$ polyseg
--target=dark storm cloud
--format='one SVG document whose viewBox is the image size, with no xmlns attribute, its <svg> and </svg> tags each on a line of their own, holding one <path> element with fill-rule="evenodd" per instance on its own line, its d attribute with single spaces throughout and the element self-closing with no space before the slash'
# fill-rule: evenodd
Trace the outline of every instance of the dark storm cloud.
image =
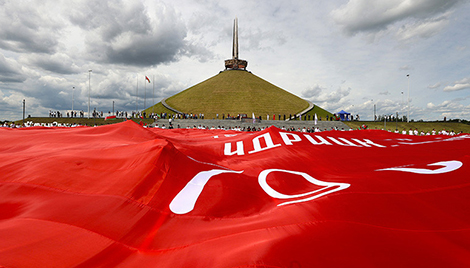
<svg viewBox="0 0 470 268">
<path fill-rule="evenodd" d="M 214 59 L 215 57 L 214 53 L 203 45 L 195 42 L 193 43 L 186 43 L 185 46 L 184 50 L 180 51 L 182 55 L 190 57 L 194 57 L 199 60 L 199 62 L 203 63 L 208 61 Z"/>
<path fill-rule="evenodd" d="M 34 98 L 36 104 L 42 107 L 46 107 L 49 109 L 61 110 L 70 109 L 72 100 L 71 94 L 61 94 L 65 88 L 72 88 L 72 86 L 66 86 L 61 84 L 53 83 L 44 83 L 44 81 L 37 81 L 39 82 L 31 85 L 32 89 L 28 92 L 28 96 Z M 79 101 L 76 94 L 75 99 L 76 103 Z M 42 82 L 45 84 L 40 84 Z"/>
<path fill-rule="evenodd" d="M 15 61 L 7 59 L 1 54 L 0 55 L 0 82 L 7 83 L 11 82 L 15 83 L 19 83 L 25 81 L 26 79 L 21 69 L 21 68 Z"/>
<path fill-rule="evenodd" d="M 11 51 L 23 53 L 31 52 L 40 53 L 51 53 L 55 52 L 58 44 L 58 40 L 57 35 L 60 28 L 60 25 L 54 21 L 48 16 L 41 16 L 38 8 L 32 5 L 26 4 L 21 1 L 2 1 L 0 4 L 0 48 Z"/>
<path fill-rule="evenodd" d="M 135 37 L 132 43 L 125 44 L 125 45 L 116 47 L 111 45 L 104 45 L 106 62 L 117 64 L 128 64 L 138 66 L 147 66 L 156 65 L 160 63 L 170 62 L 176 59 L 183 49 L 184 44 L 183 39 L 170 32 L 166 32 L 161 36 L 155 37 L 139 36 Z"/>
<path fill-rule="evenodd" d="M 319 85 L 314 85 L 314 86 L 307 89 L 302 92 L 302 97 L 309 99 L 314 98 L 315 98 L 319 97 L 323 90 L 322 89 Z"/>
<path fill-rule="evenodd" d="M 89 58 L 98 62 L 139 66 L 150 66 L 173 61 L 186 52 L 185 38 L 186 34 L 186 29 L 183 23 L 172 8 L 162 5 L 157 6 L 157 10 L 148 11 L 141 2 L 132 3 L 97 1 L 89 1 L 77 7 L 75 12 L 70 17 L 71 22 L 90 32 L 86 37 L 86 45 Z"/>
<path fill-rule="evenodd" d="M 64 54 L 55 54 L 53 55 L 42 55 L 30 56 L 28 60 L 30 62 L 34 65 L 43 69 L 54 73 L 63 74 L 75 74 L 80 73 L 80 69 L 74 64 L 71 58 Z"/>
<path fill-rule="evenodd" d="M 147 15 L 145 8 L 142 3 L 138 2 L 131 3 L 127 3 L 120 1 L 107 1 L 96 0 L 92 1 L 85 1 L 76 5 L 74 9 L 71 12 L 70 21 L 83 29 L 92 31 L 96 30 L 104 41 L 108 41 L 120 36 L 122 33 L 131 32 L 143 34 L 147 33 L 151 30 L 150 19 Z"/>
</svg>

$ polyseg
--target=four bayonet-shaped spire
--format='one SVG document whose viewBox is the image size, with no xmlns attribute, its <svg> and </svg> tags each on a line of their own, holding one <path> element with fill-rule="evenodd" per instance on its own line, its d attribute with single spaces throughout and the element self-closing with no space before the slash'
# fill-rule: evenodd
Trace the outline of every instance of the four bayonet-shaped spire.
<svg viewBox="0 0 470 268">
<path fill-rule="evenodd" d="M 233 45 L 232 58 L 234 59 L 238 59 L 238 18 L 235 18 L 234 22 L 233 31 Z"/>
<path fill-rule="evenodd" d="M 242 69 L 246 70 L 247 65 L 247 61 L 239 59 L 238 38 L 238 20 L 236 17 L 234 21 L 233 32 L 233 40 L 232 55 L 232 59 L 226 60 L 225 61 L 225 68 L 228 69 Z"/>
</svg>

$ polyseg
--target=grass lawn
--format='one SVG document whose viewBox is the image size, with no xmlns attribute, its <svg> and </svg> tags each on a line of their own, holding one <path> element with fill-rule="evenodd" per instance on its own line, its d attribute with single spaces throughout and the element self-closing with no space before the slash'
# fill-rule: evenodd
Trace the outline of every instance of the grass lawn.
<svg viewBox="0 0 470 268">
<path fill-rule="evenodd" d="M 176 113 L 172 111 L 163 106 L 161 102 L 158 103 L 144 110 L 147 115 L 149 115 L 153 113 L 160 114 L 165 113 L 169 114 L 173 114 Z"/>
<path fill-rule="evenodd" d="M 449 132 L 453 130 L 453 131 L 457 133 L 462 131 L 464 133 L 470 133 L 470 124 L 461 123 L 455 122 L 445 122 L 441 121 L 429 122 L 397 122 L 386 122 L 384 125 L 384 121 L 379 122 L 367 121 L 347 121 L 343 122 L 351 128 L 356 129 L 360 128 L 363 124 L 367 125 L 369 129 L 384 129 L 394 131 L 397 129 L 401 132 L 404 128 L 408 131 L 411 127 L 411 129 L 418 129 L 418 131 L 430 132 L 434 129 L 437 131 L 444 129 Z"/>
</svg>

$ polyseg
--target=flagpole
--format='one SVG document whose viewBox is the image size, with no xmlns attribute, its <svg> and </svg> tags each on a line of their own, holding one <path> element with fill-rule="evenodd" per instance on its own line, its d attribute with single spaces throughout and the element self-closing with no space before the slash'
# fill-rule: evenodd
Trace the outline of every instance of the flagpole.
<svg viewBox="0 0 470 268">
<path fill-rule="evenodd" d="M 90 99 L 91 83 L 91 74 L 92 70 L 90 70 L 92 69 L 88 70 L 89 74 L 89 83 L 88 98 L 88 120 L 90 117 Z"/>
<path fill-rule="evenodd" d="M 146 80 L 147 76 L 145 76 L 144 87 L 144 105 L 143 109 L 145 110 L 146 108 L 146 82 L 147 82 Z"/>
<path fill-rule="evenodd" d="M 152 86 L 153 84 L 153 91 L 152 98 L 153 96 L 152 100 L 153 106 L 152 113 L 154 113 L 155 105 L 155 99 L 154 101 L 155 97 L 155 87 L 154 83 L 155 79 L 153 74 Z"/>
</svg>

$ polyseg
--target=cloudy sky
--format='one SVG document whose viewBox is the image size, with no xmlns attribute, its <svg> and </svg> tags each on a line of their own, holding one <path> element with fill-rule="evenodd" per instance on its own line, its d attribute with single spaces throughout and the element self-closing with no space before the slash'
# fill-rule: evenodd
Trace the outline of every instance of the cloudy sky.
<svg viewBox="0 0 470 268">
<path fill-rule="evenodd" d="M 224 69 L 224 60 L 231 58 L 231 50 L 233 19 L 238 16 L 240 57 L 248 61 L 248 69 L 256 75 L 298 96 L 309 100 L 333 113 L 342 109 L 359 115 L 366 120 L 372 119 L 375 105 L 377 114 L 407 114 L 408 91 L 410 96 L 410 118 L 415 120 L 470 119 L 470 2 L 461 0 L 323 0 L 304 1 L 286 0 L 254 1 L 181 0 L 117 1 L 95 0 L 90 1 L 74 0 L 0 0 L 0 120 L 17 120 L 22 118 L 22 101 L 26 102 L 26 115 L 48 116 L 50 110 L 58 110 L 65 113 L 73 108 L 87 112 L 89 92 L 92 110 L 111 111 L 114 103 L 116 110 L 130 111 L 148 106 L 213 76 Z M 153 82 L 145 84 L 145 75 Z"/>
</svg>

